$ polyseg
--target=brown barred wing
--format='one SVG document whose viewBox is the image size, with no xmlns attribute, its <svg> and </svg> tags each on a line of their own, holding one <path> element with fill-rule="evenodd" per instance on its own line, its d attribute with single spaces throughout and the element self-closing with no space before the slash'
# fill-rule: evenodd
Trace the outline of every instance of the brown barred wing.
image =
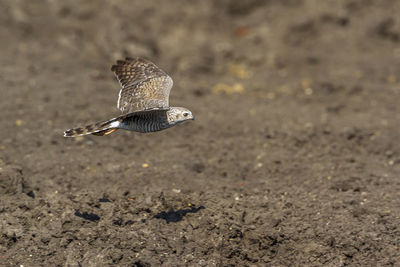
<svg viewBox="0 0 400 267">
<path fill-rule="evenodd" d="M 119 60 L 116 65 L 113 65 L 111 69 L 115 74 L 120 83 L 122 88 L 119 93 L 118 108 L 124 113 L 128 113 L 152 109 L 165 109 L 169 107 L 169 96 L 173 83 L 172 79 L 163 71 L 150 61 L 142 58 L 127 58 L 124 60 Z"/>
</svg>

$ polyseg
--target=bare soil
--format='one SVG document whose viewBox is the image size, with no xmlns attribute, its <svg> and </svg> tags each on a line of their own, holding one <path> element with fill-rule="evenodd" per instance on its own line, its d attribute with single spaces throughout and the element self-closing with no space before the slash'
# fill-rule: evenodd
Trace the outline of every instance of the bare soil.
<svg viewBox="0 0 400 267">
<path fill-rule="evenodd" d="M 0 121 L 0 266 L 353 266 L 400 266 L 400 2 L 395 0 L 346 0 L 339 1 L 298 0 L 142 1 L 112 0 L 86 1 L 1 1 L 0 6 Z M 190 108 L 197 119 L 162 132 L 147 134 L 119 131 L 109 136 L 63 139 L 63 130 L 119 115 L 116 105 L 119 86 L 110 69 L 115 60 L 128 56 L 148 58 L 164 69 L 175 80 L 170 101 L 172 105 Z"/>
</svg>

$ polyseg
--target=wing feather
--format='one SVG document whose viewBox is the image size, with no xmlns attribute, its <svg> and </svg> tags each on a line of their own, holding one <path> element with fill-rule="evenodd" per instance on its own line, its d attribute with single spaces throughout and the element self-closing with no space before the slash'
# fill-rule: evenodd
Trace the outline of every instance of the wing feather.
<svg viewBox="0 0 400 267">
<path fill-rule="evenodd" d="M 127 58 L 124 60 L 118 60 L 116 65 L 113 65 L 111 69 L 115 74 L 122 88 L 119 93 L 118 104 L 118 108 L 124 113 L 134 112 L 151 109 L 169 109 L 169 96 L 173 83 L 172 79 L 162 70 L 153 63 L 148 60 L 141 58 Z"/>
</svg>

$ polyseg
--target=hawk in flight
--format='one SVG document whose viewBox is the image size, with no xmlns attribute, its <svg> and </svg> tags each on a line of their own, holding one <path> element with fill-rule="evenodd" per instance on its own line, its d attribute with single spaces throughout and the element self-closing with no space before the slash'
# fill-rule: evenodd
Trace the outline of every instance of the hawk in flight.
<svg viewBox="0 0 400 267">
<path fill-rule="evenodd" d="M 119 117 L 89 125 L 85 127 L 70 129 L 64 132 L 64 137 L 74 137 L 91 134 L 101 136 L 110 134 L 119 129 L 127 130 L 145 133 L 158 131 L 166 129 L 188 120 L 193 120 L 194 118 L 191 111 L 182 107 L 169 107 L 169 97 L 170 91 L 173 85 L 173 80 L 162 70 L 153 63 L 148 60 L 141 58 L 127 58 L 124 60 L 119 60 L 111 69 L 114 73 L 119 81 L 122 88 L 119 93 L 118 106 L 122 113 Z"/>
</svg>

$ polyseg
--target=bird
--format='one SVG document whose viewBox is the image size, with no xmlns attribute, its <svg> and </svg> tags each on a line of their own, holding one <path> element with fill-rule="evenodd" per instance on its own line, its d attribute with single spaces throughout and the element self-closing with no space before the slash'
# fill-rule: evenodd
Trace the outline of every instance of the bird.
<svg viewBox="0 0 400 267">
<path fill-rule="evenodd" d="M 64 132 L 64 137 L 74 137 L 87 135 L 106 136 L 120 129 L 144 133 L 155 132 L 167 129 L 174 126 L 189 120 L 194 120 L 194 116 L 189 109 L 182 107 L 169 107 L 169 95 L 174 82 L 171 77 L 149 60 L 140 57 L 132 58 L 128 57 L 124 60 L 117 60 L 116 64 L 111 66 L 111 70 L 115 75 L 121 86 L 119 93 L 117 105 L 118 109 L 123 113 L 120 116 L 107 120 L 88 125 L 84 127 L 80 127 L 69 129 Z"/>
</svg>

